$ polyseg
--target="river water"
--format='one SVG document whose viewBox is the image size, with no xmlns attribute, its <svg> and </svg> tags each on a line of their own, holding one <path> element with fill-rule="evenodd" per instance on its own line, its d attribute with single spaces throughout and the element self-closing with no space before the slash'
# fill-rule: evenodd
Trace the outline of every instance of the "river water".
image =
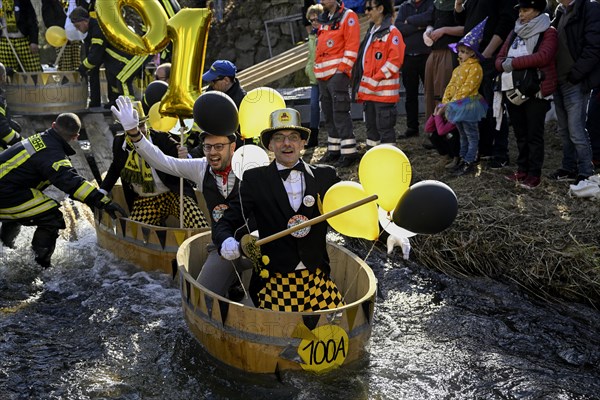
<svg viewBox="0 0 600 400">
<path fill-rule="evenodd" d="M 279 378 L 244 374 L 224 368 L 211 359 L 189 333 L 183 318 L 177 281 L 163 274 L 142 272 L 120 261 L 96 245 L 95 231 L 88 219 L 82 218 L 59 241 L 51 269 L 41 270 L 36 266 L 29 245 L 33 230 L 25 227 L 14 250 L 0 247 L 0 400 L 33 399 L 311 399 L 600 399 L 600 312 L 579 304 L 560 305 L 536 302 L 516 289 L 485 279 L 455 279 L 403 260 L 398 252 L 389 257 L 378 247 L 370 253 L 368 260 L 378 278 L 380 287 L 368 357 L 357 365 L 322 376 L 305 373 L 285 373 Z M 364 258 L 368 251 L 366 243 L 333 235 L 330 239 L 345 244 Z"/>
</svg>

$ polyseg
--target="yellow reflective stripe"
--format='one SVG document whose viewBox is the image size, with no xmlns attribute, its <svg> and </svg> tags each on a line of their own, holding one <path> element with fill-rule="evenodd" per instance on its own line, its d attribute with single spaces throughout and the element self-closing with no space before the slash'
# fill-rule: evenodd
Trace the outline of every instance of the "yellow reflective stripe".
<svg viewBox="0 0 600 400">
<path fill-rule="evenodd" d="M 131 76 L 143 63 L 147 56 L 134 56 L 126 65 L 117 76 L 117 79 L 122 82 L 126 82 Z"/>
<path fill-rule="evenodd" d="M 30 158 L 30 154 L 24 149 L 8 160 L 1 165 L 0 172 L 0 179 L 1 179 L 12 171 L 12 170 L 17 168 L 25 162 Z"/>
<path fill-rule="evenodd" d="M 126 64 L 129 62 L 129 59 L 126 57 L 120 55 L 113 50 L 109 48 L 106 48 L 106 52 L 112 57 Z"/>
<path fill-rule="evenodd" d="M 31 217 L 38 215 L 53 208 L 55 208 L 59 206 L 57 202 L 41 192 L 35 189 L 31 189 L 34 197 L 30 200 L 22 204 L 13 207 L 0 209 L 0 218 L 11 219 L 15 219 Z"/>
<path fill-rule="evenodd" d="M 82 184 L 73 195 L 75 199 L 83 202 L 91 192 L 95 190 L 95 187 L 90 183 L 86 181 L 82 183 Z"/>
<path fill-rule="evenodd" d="M 92 38 L 91 43 L 92 45 L 95 44 L 102 46 L 103 44 L 103 39 L 99 38 Z"/>
<path fill-rule="evenodd" d="M 5 116 L 6 114 L 6 110 L 2 107 L 0 107 L 0 113 Z"/>
<path fill-rule="evenodd" d="M 87 58 L 85 60 L 84 58 L 83 65 L 88 69 L 92 69 L 96 66 L 95 65 L 89 62 Z"/>
<path fill-rule="evenodd" d="M 72 167 L 71 161 L 67 159 L 64 159 L 57 161 L 52 164 L 52 168 L 56 171 L 57 171 L 62 167 Z"/>
<path fill-rule="evenodd" d="M 1 139 L 3 140 L 7 143 L 10 143 L 14 138 L 17 132 L 11 129 L 11 132 L 10 132 L 5 136 Z"/>
</svg>

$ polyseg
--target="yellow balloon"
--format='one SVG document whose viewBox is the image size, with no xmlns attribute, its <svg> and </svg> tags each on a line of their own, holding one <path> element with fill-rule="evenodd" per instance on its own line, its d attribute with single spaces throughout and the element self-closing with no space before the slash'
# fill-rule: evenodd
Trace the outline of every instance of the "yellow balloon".
<svg viewBox="0 0 600 400">
<path fill-rule="evenodd" d="M 172 64 L 169 87 L 161 102 L 160 110 L 162 115 L 176 116 L 183 118 L 192 118 L 194 103 L 201 93 L 201 83 L 210 24 L 212 13 L 207 9 L 197 9 L 187 8 L 180 11 L 168 21 L 168 34 L 173 42 Z"/>
<path fill-rule="evenodd" d="M 61 47 L 66 44 L 68 40 L 67 38 L 65 29 L 61 27 L 57 26 L 50 26 L 46 31 L 45 36 L 46 40 L 51 46 L 56 47 Z"/>
<path fill-rule="evenodd" d="M 244 139 L 259 137 L 262 130 L 269 128 L 270 120 L 270 114 L 274 111 L 279 109 L 286 108 L 284 97 L 274 89 L 267 87 L 259 87 L 248 92 L 241 102 L 239 110 L 239 119 L 241 135 Z"/>
<path fill-rule="evenodd" d="M 358 170 L 359 179 L 367 194 L 371 195 L 374 194 L 378 195 L 377 203 L 386 211 L 393 211 L 397 205 L 401 197 L 410 185 L 412 174 L 411 165 L 406 155 L 399 149 L 393 145 L 383 144 L 374 147 L 365 153 L 360 162 Z"/>
<path fill-rule="evenodd" d="M 370 202 L 361 206 L 328 219 L 328 223 L 337 231 L 347 236 L 353 237 L 364 238 L 368 240 L 375 240 L 379 235 L 379 227 L 377 206 L 375 202 Z M 327 213 L 338 209 L 349 204 L 365 198 L 369 196 L 364 189 L 359 183 L 347 181 L 337 182 L 326 193 L 323 200 L 323 213 Z"/>
<path fill-rule="evenodd" d="M 178 121 L 178 119 L 174 117 L 165 116 L 161 115 L 159 111 L 160 103 L 155 103 L 149 110 L 148 117 L 148 121 L 151 128 L 157 131 L 166 132 L 170 131 L 175 126 Z"/>
<path fill-rule="evenodd" d="M 167 34 L 167 24 L 168 16 L 158 0 L 97 0 L 95 4 L 95 8 L 98 18 L 99 25 L 110 43 L 117 48 L 129 54 L 136 55 L 146 55 L 159 53 L 168 45 L 169 41 Z M 126 6 L 133 8 L 141 17 L 146 28 L 146 33 L 141 37 L 130 29 L 124 19 L 122 9 Z"/>
</svg>

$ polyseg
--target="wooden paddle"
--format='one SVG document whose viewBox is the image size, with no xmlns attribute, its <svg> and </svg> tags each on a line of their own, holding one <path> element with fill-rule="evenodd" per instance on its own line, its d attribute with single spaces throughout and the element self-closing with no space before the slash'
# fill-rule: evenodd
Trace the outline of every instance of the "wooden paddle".
<svg viewBox="0 0 600 400">
<path fill-rule="evenodd" d="M 259 239 L 249 234 L 244 235 L 241 239 L 240 245 L 243 253 L 250 258 L 260 257 L 259 246 L 263 245 L 302 229 L 306 228 L 353 209 L 373 201 L 379 197 L 375 194 L 331 211 L 309 220 L 293 226 L 284 230 L 261 239 Z"/>
</svg>

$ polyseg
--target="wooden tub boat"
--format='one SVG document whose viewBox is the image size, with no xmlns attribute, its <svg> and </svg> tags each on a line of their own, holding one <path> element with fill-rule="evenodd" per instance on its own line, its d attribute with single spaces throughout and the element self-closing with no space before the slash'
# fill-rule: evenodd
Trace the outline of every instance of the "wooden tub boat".
<svg viewBox="0 0 600 400">
<path fill-rule="evenodd" d="M 242 305 L 214 293 L 197 283 L 196 279 L 207 256 L 206 246 L 212 239 L 209 231 L 184 240 L 177 253 L 177 259 L 184 317 L 192 333 L 209 354 L 222 363 L 240 370 L 255 373 L 278 373 L 285 370 L 307 370 L 317 372 L 326 372 L 338 367 L 347 365 L 362 358 L 371 333 L 376 292 L 376 279 L 370 267 L 354 254 L 338 245 L 329 243 L 328 250 L 331 262 L 331 275 L 344 296 L 346 305 L 333 310 L 299 313 L 270 311 Z"/>
<path fill-rule="evenodd" d="M 208 231 L 210 228 L 195 229 L 178 228 L 178 221 L 170 218 L 167 222 L 167 226 L 158 226 L 142 223 L 125 218 L 114 220 L 105 212 L 101 210 L 95 210 L 95 226 L 98 244 L 120 258 L 136 265 L 147 272 L 156 270 L 175 275 L 177 270 L 175 261 L 178 248 L 186 239 L 198 233 Z M 123 193 L 122 185 L 115 185 L 111 192 L 112 199 L 129 212 Z M 202 195 L 198 195 L 199 203 L 205 214 L 208 216 Z"/>
</svg>

